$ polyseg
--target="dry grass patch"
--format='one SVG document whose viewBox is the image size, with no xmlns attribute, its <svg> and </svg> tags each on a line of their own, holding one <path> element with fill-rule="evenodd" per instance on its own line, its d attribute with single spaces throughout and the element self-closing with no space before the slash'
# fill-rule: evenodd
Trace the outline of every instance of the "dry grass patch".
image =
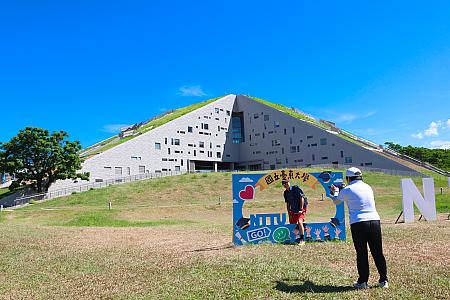
<svg viewBox="0 0 450 300">
<path fill-rule="evenodd" d="M 450 262 L 447 253 L 450 246 L 450 224 L 442 213 L 438 222 L 421 222 L 392 225 L 399 212 L 400 197 L 399 182 L 389 181 L 381 175 L 368 175 L 367 180 L 375 186 L 378 208 L 382 217 L 383 240 L 392 287 L 387 291 L 375 288 L 365 291 L 356 291 L 348 287 L 356 277 L 355 254 L 349 233 L 347 242 L 313 243 L 303 247 L 276 245 L 265 245 L 230 248 L 232 227 L 231 216 L 231 176 L 222 174 L 194 175 L 138 182 L 89 192 L 34 205 L 2 215 L 0 219 L 3 229 L 0 233 L 0 299 L 203 299 L 207 298 L 320 299 L 450 299 Z M 284 212 L 285 206 L 280 185 L 256 193 L 256 200 L 245 208 L 247 213 L 268 212 Z M 310 203 L 307 221 L 327 220 L 334 212 L 333 206 L 319 200 L 322 191 L 309 191 L 305 187 Z M 93 227 L 69 227 L 63 225 L 81 226 L 83 218 L 94 217 Z M 370 262 L 371 284 L 377 281 L 375 266 Z M 113 211 L 107 211 L 108 201 L 113 202 Z M 218 205 L 218 197 L 222 197 L 222 204 Z M 146 222 L 146 227 L 135 227 Z"/>
</svg>

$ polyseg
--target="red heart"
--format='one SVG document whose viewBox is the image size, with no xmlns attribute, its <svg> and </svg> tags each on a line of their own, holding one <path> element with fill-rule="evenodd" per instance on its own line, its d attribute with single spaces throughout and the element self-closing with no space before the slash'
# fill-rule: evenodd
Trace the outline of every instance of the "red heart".
<svg viewBox="0 0 450 300">
<path fill-rule="evenodd" d="M 247 185 L 244 190 L 241 190 L 239 194 L 240 198 L 244 200 L 252 200 L 254 196 L 254 187 L 250 185 Z"/>
</svg>

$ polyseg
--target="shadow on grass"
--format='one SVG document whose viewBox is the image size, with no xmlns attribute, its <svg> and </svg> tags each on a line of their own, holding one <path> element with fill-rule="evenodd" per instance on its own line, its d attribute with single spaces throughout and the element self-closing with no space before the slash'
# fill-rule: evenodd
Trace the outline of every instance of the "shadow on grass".
<svg viewBox="0 0 450 300">
<path fill-rule="evenodd" d="M 277 281 L 276 284 L 275 289 L 282 292 L 289 293 L 336 293 L 349 291 L 356 290 L 352 287 L 348 286 L 342 286 L 322 285 L 318 285 L 310 281 L 304 281 L 303 284 L 290 284 L 283 281 Z"/>
<path fill-rule="evenodd" d="M 231 243 L 226 243 L 228 244 L 220 245 L 221 246 L 207 247 L 201 248 L 188 251 L 186 252 L 202 252 L 215 251 L 227 249 L 233 248 L 235 246 Z"/>
</svg>

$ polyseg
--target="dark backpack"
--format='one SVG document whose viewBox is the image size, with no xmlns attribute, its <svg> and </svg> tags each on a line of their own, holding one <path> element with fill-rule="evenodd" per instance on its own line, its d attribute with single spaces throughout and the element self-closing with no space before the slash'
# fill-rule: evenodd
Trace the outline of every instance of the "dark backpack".
<svg viewBox="0 0 450 300">
<path fill-rule="evenodd" d="M 301 197 L 303 197 L 304 201 L 303 208 L 301 209 L 305 210 L 307 209 L 308 203 L 307 197 L 305 195 L 301 188 L 300 188 L 296 185 L 292 187 L 294 188 L 292 189 L 296 189 L 299 193 Z"/>
</svg>

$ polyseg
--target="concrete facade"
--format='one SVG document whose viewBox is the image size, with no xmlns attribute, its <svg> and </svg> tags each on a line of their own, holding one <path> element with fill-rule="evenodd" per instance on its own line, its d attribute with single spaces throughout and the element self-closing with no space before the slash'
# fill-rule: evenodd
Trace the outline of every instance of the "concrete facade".
<svg viewBox="0 0 450 300">
<path fill-rule="evenodd" d="M 309 166 L 317 164 L 341 164 L 407 171 L 411 169 L 361 146 L 346 140 L 333 133 L 317 127 L 305 121 L 298 119 L 264 104 L 241 95 L 228 95 L 207 105 L 88 159 L 83 163 L 82 172 L 90 172 L 90 182 L 99 182 L 108 179 L 148 172 L 152 173 L 168 171 L 192 171 L 204 169 L 217 170 L 249 169 L 254 170 Z M 232 116 L 240 116 L 243 126 L 243 139 L 239 143 L 233 138 Z M 54 190 L 66 186 L 73 181 L 67 180 L 55 183 L 50 190 Z"/>
<path fill-rule="evenodd" d="M 249 169 L 258 164 L 262 164 L 262 169 L 282 168 L 296 166 L 308 166 L 318 164 L 341 164 L 407 171 L 411 171 L 411 169 L 354 143 L 340 137 L 335 133 L 326 131 L 307 122 L 296 118 L 266 105 L 243 96 L 238 95 L 236 100 L 235 111 L 244 111 L 245 142 L 239 145 L 239 164 Z"/>
</svg>

